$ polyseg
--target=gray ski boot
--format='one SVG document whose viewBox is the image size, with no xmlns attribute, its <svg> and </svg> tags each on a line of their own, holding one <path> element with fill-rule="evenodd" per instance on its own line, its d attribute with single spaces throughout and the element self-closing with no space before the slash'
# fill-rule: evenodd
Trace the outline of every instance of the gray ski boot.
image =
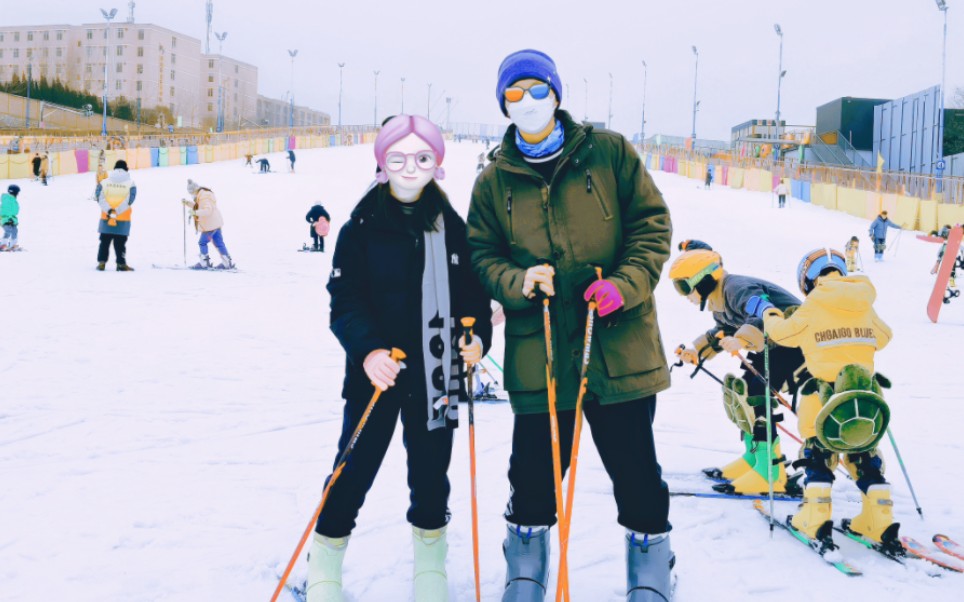
<svg viewBox="0 0 964 602">
<path fill-rule="evenodd" d="M 501 602 L 544 602 L 549 570 L 549 529 L 545 527 L 531 527 L 508 525 L 506 538 L 503 544 L 503 549 L 507 564 L 506 585 Z"/>
<path fill-rule="evenodd" d="M 670 602 L 673 592 L 673 577 L 672 570 L 675 564 L 675 555 L 672 551 L 668 533 L 650 536 L 631 532 L 626 534 L 627 564 L 627 587 L 626 602 Z"/>
</svg>

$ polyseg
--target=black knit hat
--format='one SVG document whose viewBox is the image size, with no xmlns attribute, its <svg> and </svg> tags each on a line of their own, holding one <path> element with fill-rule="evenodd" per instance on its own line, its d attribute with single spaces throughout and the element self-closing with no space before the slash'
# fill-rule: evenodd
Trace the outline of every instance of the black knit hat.
<svg viewBox="0 0 964 602">
<path fill-rule="evenodd" d="M 128 166 L 125 160 L 117 160 L 114 166 L 114 169 L 123 169 L 124 171 L 128 171 Z"/>
</svg>

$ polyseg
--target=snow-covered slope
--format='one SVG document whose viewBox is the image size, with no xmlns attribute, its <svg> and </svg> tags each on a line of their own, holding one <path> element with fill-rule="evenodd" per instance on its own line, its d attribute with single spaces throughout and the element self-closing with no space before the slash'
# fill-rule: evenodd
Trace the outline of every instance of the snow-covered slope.
<svg viewBox="0 0 964 602">
<path fill-rule="evenodd" d="M 299 151 L 298 173 L 257 174 L 235 162 L 132 172 L 139 189 L 128 248 L 134 273 L 96 272 L 97 221 L 92 174 L 56 178 L 49 187 L 22 181 L 21 241 L 27 252 L 0 256 L 0 518 L 0 600 L 142 601 L 266 600 L 319 498 L 341 425 L 342 351 L 328 329 L 326 283 L 331 254 L 296 253 L 308 236 L 304 214 L 315 201 L 326 205 L 337 229 L 372 178 L 371 146 Z M 729 271 L 766 277 L 794 291 L 794 271 L 801 255 L 816 246 L 841 246 L 854 233 L 861 238 L 867 270 L 879 289 L 878 312 L 896 331 L 892 346 L 879 355 L 879 369 L 892 378 L 893 427 L 927 518 L 918 519 L 891 449 L 884 445 L 904 531 L 926 540 L 937 530 L 964 540 L 960 430 L 964 420 L 956 343 L 964 331 L 964 301 L 944 307 L 941 325 L 930 325 L 924 312 L 937 247 L 905 235 L 884 264 L 873 264 L 864 221 L 791 201 L 787 210 L 772 209 L 770 195 L 725 189 L 703 190 L 693 180 L 654 174 L 673 212 L 676 240 L 693 237 L 709 241 L 723 254 Z M 778 531 L 770 541 L 766 525 L 746 502 L 674 498 L 671 513 L 679 577 L 678 600 L 739 600 L 753 594 L 787 600 L 863 597 L 876 600 L 960 600 L 964 576 L 931 577 L 918 567 L 904 568 L 844 542 L 844 551 L 868 574 L 849 581 Z M 358 521 L 345 564 L 345 591 L 351 601 L 410 601 L 411 558 L 404 451 L 398 434 Z M 674 387 L 660 396 L 656 425 L 659 452 L 667 478 L 675 489 L 708 488 L 695 474 L 700 467 L 727 462 L 740 451 L 735 429 L 725 420 L 715 383 L 674 370 Z M 624 589 L 623 544 L 608 479 L 587 435 L 581 457 L 571 548 L 573 600 L 621 600 Z M 504 572 L 501 547 L 512 419 L 507 404 L 485 404 L 477 408 L 483 599 L 499 600 Z M 151 264 L 177 264 L 183 261 L 182 199 L 188 177 L 215 190 L 225 219 L 224 240 L 242 270 L 236 274 L 151 269 Z M 449 571 L 454 600 L 473 599 L 467 432 L 460 428 L 453 457 Z M 710 316 L 700 314 L 664 281 L 656 291 L 666 352 L 710 327 Z M 450 143 L 444 184 L 458 210 L 466 212 L 479 146 Z M 850 482 L 837 483 L 836 518 L 856 514 L 860 495 Z M 732 359 L 718 359 L 707 366 L 720 374 L 736 368 Z M 188 262 L 196 261 L 194 234 L 188 237 Z M 794 505 L 780 502 L 777 512 L 790 513 Z"/>
</svg>

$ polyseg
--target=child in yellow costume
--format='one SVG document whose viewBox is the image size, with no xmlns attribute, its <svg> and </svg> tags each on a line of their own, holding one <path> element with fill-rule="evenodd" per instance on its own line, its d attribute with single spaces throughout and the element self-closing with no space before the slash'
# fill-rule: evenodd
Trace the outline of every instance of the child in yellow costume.
<svg viewBox="0 0 964 602">
<path fill-rule="evenodd" d="M 837 250 L 818 249 L 805 256 L 798 269 L 798 282 L 806 298 L 798 310 L 787 316 L 764 299 L 748 302 L 748 310 L 763 317 L 766 335 L 777 345 L 801 348 L 812 379 L 803 386 L 798 415 L 800 433 L 806 440 L 800 463 L 806 466 L 807 483 L 800 511 L 791 518 L 791 525 L 812 539 L 832 542 L 832 513 L 831 488 L 837 463 L 840 458 L 862 492 L 863 506 L 859 516 L 843 523 L 844 528 L 885 547 L 900 546 L 889 486 L 883 475 L 883 461 L 875 450 L 889 423 L 889 411 L 881 396 L 881 387 L 888 388 L 890 383 L 882 376 L 874 373 L 874 354 L 886 346 L 893 334 L 872 308 L 877 293 L 866 275 L 848 275 L 845 256 Z"/>
<path fill-rule="evenodd" d="M 859 243 L 859 239 L 855 236 L 852 237 L 845 246 L 844 249 L 846 257 L 846 265 L 848 272 L 862 271 L 858 268 Z"/>
</svg>

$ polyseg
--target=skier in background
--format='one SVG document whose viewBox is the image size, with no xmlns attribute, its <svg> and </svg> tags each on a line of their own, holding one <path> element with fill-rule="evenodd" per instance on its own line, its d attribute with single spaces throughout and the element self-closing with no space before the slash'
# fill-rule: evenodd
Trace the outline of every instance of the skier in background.
<svg viewBox="0 0 964 602">
<path fill-rule="evenodd" d="M 778 185 L 774 188 L 774 192 L 778 197 L 778 208 L 785 208 L 786 199 L 790 192 L 784 180 L 781 179 Z"/>
<path fill-rule="evenodd" d="M 893 228 L 899 230 L 903 229 L 898 225 L 889 220 L 887 211 L 883 210 L 871 224 L 868 233 L 874 244 L 875 262 L 883 262 L 883 255 L 886 248 L 886 237 L 888 228 Z"/>
<path fill-rule="evenodd" d="M 477 174 L 482 172 L 485 166 L 485 155 L 484 153 L 480 153 L 478 157 L 477 170 Z"/>
<path fill-rule="evenodd" d="M 612 483 L 619 524 L 626 530 L 618 542 L 625 551 L 627 600 L 634 602 L 670 596 L 674 555 L 670 546 L 669 491 L 661 478 L 652 427 L 658 393 L 669 387 L 669 374 L 660 340 L 652 294 L 670 250 L 671 224 L 668 208 L 630 143 L 620 134 L 578 123 L 559 106 L 564 88 L 552 58 L 536 50 L 522 50 L 508 55 L 499 67 L 495 94 L 501 110 L 511 121 L 497 154 L 475 182 L 468 218 L 472 262 L 487 291 L 504 306 L 506 318 L 505 383 L 514 415 L 511 457 L 509 463 L 510 499 L 504 516 L 507 523 L 503 548 L 507 566 L 503 602 L 543 601 L 549 576 L 549 529 L 558 522 L 552 450 L 541 293 L 549 297 L 558 403 L 558 442 L 563 475 L 569 469 L 588 300 L 599 304 L 584 410 L 597 449 Z M 597 279 L 593 265 L 602 266 L 604 279 Z M 551 255 L 554 267 L 540 259 Z"/>
<path fill-rule="evenodd" d="M 330 216 L 321 204 L 317 204 L 311 207 L 305 218 L 310 225 L 309 230 L 310 235 L 313 241 L 312 251 L 324 252 L 324 239 L 328 234 L 330 227 Z"/>
<path fill-rule="evenodd" d="M 721 256 L 705 243 L 691 240 L 681 243 L 682 254 L 672 263 L 670 273 L 674 288 L 702 311 L 708 308 L 712 313 L 715 324 L 710 330 L 696 338 L 692 347 L 680 351 L 680 360 L 695 365 L 722 352 L 731 354 L 747 351 L 746 361 L 761 374 L 765 373 L 763 320 L 745 311 L 747 300 L 755 296 L 765 296 L 777 307 L 783 310 L 800 305 L 800 300 L 784 289 L 766 280 L 726 273 Z M 742 376 L 725 375 L 723 393 L 727 414 L 740 429 L 745 448 L 742 456 L 724 467 L 703 470 L 710 477 L 728 479 L 731 483 L 714 488 L 731 493 L 760 495 L 767 493 L 772 478 L 774 492 L 787 493 L 787 475 L 775 426 L 771 424 L 772 449 L 767 450 L 766 386 L 754 377 L 751 371 L 744 367 Z M 797 381 L 794 375 L 805 363 L 799 349 L 777 348 L 771 345 L 769 360 L 771 385 L 776 391 L 785 387 L 790 394 L 797 390 Z"/>
<path fill-rule="evenodd" d="M 35 177 L 35 181 L 39 181 L 40 175 L 41 157 L 38 151 L 31 160 L 33 173 Z"/>
<path fill-rule="evenodd" d="M 844 248 L 846 259 L 846 266 L 848 271 L 853 272 L 858 270 L 859 244 L 859 240 L 857 236 L 853 236 L 846 244 Z"/>
<path fill-rule="evenodd" d="M 834 470 L 841 459 L 862 494 L 862 510 L 858 516 L 844 523 L 845 528 L 893 551 L 903 551 L 898 534 L 899 525 L 893 521 L 893 503 L 877 445 L 885 433 L 888 420 L 871 427 L 875 430 L 838 428 L 847 417 L 890 415 L 882 396 L 882 388 L 890 388 L 890 381 L 874 371 L 875 354 L 889 343 L 893 333 L 873 309 L 876 292 L 869 279 L 862 275 L 849 276 L 844 255 L 832 249 L 816 249 L 804 257 L 798 268 L 798 283 L 806 297 L 802 305 L 789 317 L 762 296 L 748 301 L 747 310 L 763 319 L 766 333 L 781 348 L 802 349 L 808 371 L 814 377 L 802 386 L 798 414 L 800 434 L 805 439 L 806 485 L 803 503 L 790 524 L 811 539 L 828 540 L 832 535 L 831 486 L 834 480 Z M 832 412 L 836 408 L 843 410 L 843 414 Z"/>
<path fill-rule="evenodd" d="M 260 173 L 268 173 L 270 170 L 270 163 L 267 158 L 261 158 L 257 161 L 260 166 Z"/>
<path fill-rule="evenodd" d="M 490 301 L 471 270 L 464 223 L 435 180 L 442 178 L 445 143 L 439 128 L 421 116 L 398 115 L 380 130 L 373 147 L 380 170 L 376 184 L 367 190 L 338 235 L 328 287 L 331 300 L 330 328 L 346 351 L 343 428 L 336 458 L 345 450 L 375 390 L 383 391 L 338 481 L 333 484 L 316 526 L 309 554 L 307 601 L 316 602 L 342 601 L 342 563 L 358 513 L 382 463 L 400 415 L 407 460 L 410 503 L 406 517 L 413 530 L 415 602 L 446 602 L 449 590 L 446 569 L 449 484 L 448 473 L 459 401 L 465 400 L 462 361 L 478 363 L 491 342 Z M 474 336 L 467 341 L 452 329 L 460 317 L 476 318 Z M 405 352 L 404 369 L 389 356 L 393 346 Z M 410 594 L 399 592 L 395 599 L 410 599 Z"/>
<path fill-rule="evenodd" d="M 287 152 L 287 157 L 290 163 L 290 172 L 295 174 L 295 165 L 296 159 L 295 154 L 293 150 L 289 149 Z"/>
<path fill-rule="evenodd" d="M 191 201 L 186 199 L 181 202 L 189 208 L 195 224 L 195 230 L 201 233 L 198 243 L 200 251 L 200 260 L 192 269 L 210 269 L 214 268 L 208 253 L 208 246 L 212 241 L 221 256 L 221 263 L 216 269 L 234 269 L 236 266 L 228 252 L 222 236 L 223 218 L 217 206 L 215 195 L 211 189 L 200 186 L 192 180 L 188 178 L 187 190 L 192 197 Z"/>
<path fill-rule="evenodd" d="M 704 189 L 710 189 L 714 178 L 714 169 L 712 165 L 707 165 L 707 168 L 705 176 L 705 182 Z"/>
<path fill-rule="evenodd" d="M 18 239 L 19 212 L 20 208 L 18 198 L 20 191 L 20 187 L 15 184 L 11 184 L 5 193 L 0 196 L 0 225 L 3 229 L 3 237 L 0 241 L 0 251 L 15 251 L 19 250 Z"/>
<path fill-rule="evenodd" d="M 253 155 L 249 153 L 247 153 L 243 156 L 245 157 L 245 162 L 244 166 L 253 166 L 252 159 L 253 159 Z"/>
<path fill-rule="evenodd" d="M 47 186 L 48 175 L 50 170 L 49 154 L 45 151 L 41 158 L 40 169 L 40 177 L 42 185 Z"/>
<path fill-rule="evenodd" d="M 135 271 L 126 262 L 126 244 L 130 233 L 132 208 L 137 192 L 136 185 L 129 175 L 126 161 L 118 160 L 107 178 L 97 184 L 94 196 L 100 206 L 101 214 L 98 230 L 100 234 L 100 242 L 97 259 L 97 270 L 105 271 L 111 245 L 114 247 L 117 271 Z"/>
<path fill-rule="evenodd" d="M 949 237 L 951 231 L 951 227 L 948 223 L 939 231 L 930 232 L 932 236 L 937 236 L 944 239 L 944 240 L 938 253 L 936 262 L 930 273 L 936 275 L 940 267 L 941 261 L 946 250 L 947 242 L 946 242 Z M 950 284 L 952 288 L 954 287 L 953 278 L 953 273 L 952 276 L 952 280 Z"/>
</svg>

